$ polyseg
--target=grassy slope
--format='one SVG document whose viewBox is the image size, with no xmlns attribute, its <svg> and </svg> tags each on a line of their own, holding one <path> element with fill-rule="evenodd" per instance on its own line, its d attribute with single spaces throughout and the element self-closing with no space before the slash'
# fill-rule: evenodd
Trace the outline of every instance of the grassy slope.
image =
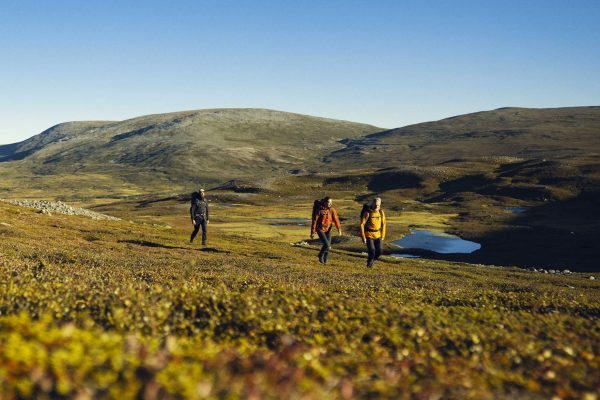
<svg viewBox="0 0 600 400">
<path fill-rule="evenodd" d="M 326 189 L 354 191 L 359 200 L 376 194 L 382 197 L 388 208 L 400 209 L 410 199 L 434 206 L 440 212 L 460 214 L 451 223 L 450 232 L 483 244 L 482 250 L 470 256 L 443 256 L 447 258 L 506 265 L 545 266 L 597 271 L 600 254 L 595 238 L 600 230 L 600 217 L 597 205 L 600 197 L 600 107 L 575 107 L 551 109 L 508 108 L 463 115 L 438 121 L 414 125 L 373 134 L 346 142 L 346 148 L 334 152 L 325 158 L 331 171 L 344 170 L 343 174 L 320 178 Z M 505 211 L 508 206 L 525 207 L 525 213 L 515 215 Z"/>
<path fill-rule="evenodd" d="M 584 275 L 562 276 L 537 275 L 519 270 L 425 260 L 383 260 L 372 270 L 365 269 L 363 257 L 335 250 L 327 267 L 316 263 L 316 248 L 291 247 L 287 242 L 294 234 L 275 241 L 267 230 L 255 228 L 259 235 L 230 230 L 223 220 L 269 214 L 251 204 L 232 209 L 215 204 L 210 236 L 210 249 L 202 252 L 187 242 L 190 227 L 184 202 L 167 201 L 142 205 L 122 203 L 103 207 L 138 222 L 96 222 L 85 218 L 38 214 L 30 210 L 0 203 L 0 397 L 51 395 L 105 396 L 119 398 L 185 396 L 191 398 L 214 396 L 341 398 L 362 397 L 435 398 L 578 398 L 599 393 L 600 284 Z M 306 212 L 292 207 L 286 217 L 301 216 Z M 298 240 L 307 236 L 298 230 Z"/>
<path fill-rule="evenodd" d="M 462 115 L 437 121 L 418 124 L 371 134 L 365 137 L 347 141 L 347 148 L 335 152 L 328 158 L 333 165 L 361 165 L 379 168 L 397 166 L 403 163 L 416 163 L 420 165 L 427 165 L 459 159 L 474 159 L 484 157 L 516 157 L 524 159 L 540 159 L 544 158 L 568 160 L 577 164 L 597 163 L 600 155 L 600 138 L 598 134 L 600 115 L 600 107 L 573 107 L 550 109 L 507 108 Z"/>
<path fill-rule="evenodd" d="M 10 150 L 14 152 L 16 161 L 0 163 L 0 172 L 6 177 L 0 190 L 15 193 L 42 187 L 53 193 L 74 193 L 70 196 L 92 196 L 108 192 L 118 195 L 154 192 L 166 193 L 192 187 L 199 183 L 215 183 L 233 179 L 249 180 L 260 183 L 272 176 L 292 170 L 315 167 L 321 156 L 341 147 L 338 140 L 374 132 L 380 129 L 368 125 L 262 109 L 213 109 L 144 116 L 124 121 L 99 123 L 93 122 L 70 123 L 58 125 Z M 105 190 L 112 184 L 112 190 Z"/>
</svg>

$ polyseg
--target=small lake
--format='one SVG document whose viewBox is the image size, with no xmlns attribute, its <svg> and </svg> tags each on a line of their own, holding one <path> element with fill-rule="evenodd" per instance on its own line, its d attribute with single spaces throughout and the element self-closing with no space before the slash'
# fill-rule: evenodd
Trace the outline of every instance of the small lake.
<svg viewBox="0 0 600 400">
<path fill-rule="evenodd" d="M 474 242 L 465 240 L 457 236 L 444 233 L 425 230 L 411 230 L 409 234 L 399 240 L 391 242 L 405 249 L 423 249 L 443 254 L 458 253 L 471 253 L 481 248 L 481 244 Z"/>
<path fill-rule="evenodd" d="M 277 226 L 310 226 L 311 219 L 303 218 L 263 218 L 264 220 L 269 221 L 270 225 Z"/>
<path fill-rule="evenodd" d="M 420 258 L 420 256 L 411 254 L 401 253 L 395 253 L 390 255 L 393 257 L 404 258 Z"/>
</svg>

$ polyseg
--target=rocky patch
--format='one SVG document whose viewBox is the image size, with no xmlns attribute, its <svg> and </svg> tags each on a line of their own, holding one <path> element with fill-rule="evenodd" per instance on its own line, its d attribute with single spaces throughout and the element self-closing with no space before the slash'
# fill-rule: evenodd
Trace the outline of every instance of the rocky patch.
<svg viewBox="0 0 600 400">
<path fill-rule="evenodd" d="M 0 199 L 0 201 L 19 206 L 36 209 L 45 214 L 51 215 L 53 213 L 69 215 L 76 215 L 88 217 L 97 220 L 105 220 L 118 221 L 121 219 L 118 218 L 98 213 L 81 208 L 71 206 L 59 201 L 58 202 L 54 202 L 42 200 L 41 201 L 35 200 L 16 200 Z"/>
</svg>

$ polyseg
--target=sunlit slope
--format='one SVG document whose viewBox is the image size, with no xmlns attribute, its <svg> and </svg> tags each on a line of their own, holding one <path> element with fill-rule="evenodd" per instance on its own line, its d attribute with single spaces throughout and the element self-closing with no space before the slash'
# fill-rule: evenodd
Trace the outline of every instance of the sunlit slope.
<svg viewBox="0 0 600 400">
<path fill-rule="evenodd" d="M 196 183 L 220 182 L 232 179 L 262 180 L 279 173 L 308 168 L 317 164 L 322 156 L 342 147 L 338 141 L 344 138 L 355 137 L 381 130 L 369 125 L 262 109 L 213 109 L 144 116 L 124 121 L 108 122 L 79 122 L 60 124 L 22 143 L 0 147 L 0 170 L 13 179 L 13 186 L 30 185 L 32 179 L 45 186 L 53 182 L 52 176 L 68 181 L 73 177 L 89 177 L 88 188 L 97 180 L 99 185 L 112 179 L 118 188 L 126 184 L 143 189 L 154 190 L 161 185 L 175 186 Z M 11 182 L 3 182 L 4 190 L 11 187 Z"/>
<path fill-rule="evenodd" d="M 445 398 L 580 398 L 598 392 L 599 285 L 582 274 L 548 276 L 510 269 L 426 260 L 384 260 L 366 270 L 364 257 L 334 250 L 326 267 L 316 263 L 316 249 L 222 233 L 216 236 L 214 225 L 206 252 L 187 242 L 190 227 L 185 218 L 171 228 L 123 221 L 101 222 L 79 217 L 39 214 L 34 211 L 0 203 L 0 398 L 74 397 L 83 392 L 92 396 L 124 399 L 146 397 L 155 392 L 159 398 L 234 397 L 282 398 L 429 398 L 433 395 Z"/>
<path fill-rule="evenodd" d="M 333 166 L 363 165 L 381 168 L 397 166 L 404 163 L 416 163 L 420 165 L 429 165 L 450 160 L 505 156 L 527 159 L 539 159 L 548 158 L 575 162 L 579 164 L 598 163 L 600 155 L 600 107 L 572 107 L 570 108 L 536 109 L 530 108 L 507 108 L 462 115 L 437 121 L 418 124 L 371 134 L 364 137 L 346 141 L 346 148 L 333 153 L 327 158 Z"/>
</svg>

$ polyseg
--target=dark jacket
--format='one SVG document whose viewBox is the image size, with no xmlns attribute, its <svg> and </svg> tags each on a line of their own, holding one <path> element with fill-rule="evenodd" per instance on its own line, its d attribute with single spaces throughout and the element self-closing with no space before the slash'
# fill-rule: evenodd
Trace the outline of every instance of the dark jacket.
<svg viewBox="0 0 600 400">
<path fill-rule="evenodd" d="M 190 209 L 190 215 L 193 220 L 202 219 L 209 221 L 209 207 L 207 199 L 202 199 L 198 192 L 194 192 L 192 195 Z"/>
</svg>

